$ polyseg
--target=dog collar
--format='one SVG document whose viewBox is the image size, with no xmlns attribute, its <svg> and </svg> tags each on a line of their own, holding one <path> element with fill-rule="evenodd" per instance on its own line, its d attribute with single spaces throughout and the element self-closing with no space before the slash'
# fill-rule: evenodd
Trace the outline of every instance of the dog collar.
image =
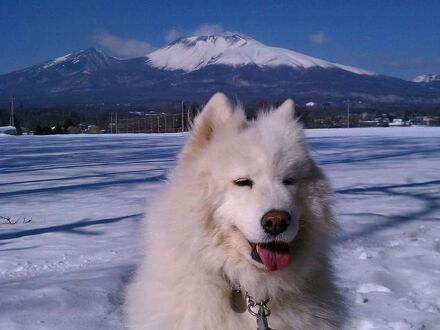
<svg viewBox="0 0 440 330">
<path fill-rule="evenodd" d="M 269 301 L 270 303 L 270 298 L 264 299 L 266 300 L 257 301 L 250 295 L 246 291 L 245 295 L 240 289 L 233 288 L 230 295 L 230 305 L 232 310 L 237 313 L 243 313 L 247 310 L 250 314 L 256 318 L 257 326 L 257 330 L 275 330 L 268 326 L 268 318 L 272 312 L 268 306 Z"/>
<path fill-rule="evenodd" d="M 270 297 L 260 301 L 256 301 L 247 291 L 243 294 L 240 285 L 234 285 L 224 273 L 223 275 L 224 278 L 231 290 L 230 297 L 230 305 L 232 310 L 237 313 L 243 313 L 247 310 L 250 314 L 256 318 L 257 326 L 257 330 L 275 330 L 268 326 L 268 317 L 270 316 L 271 312 L 270 308 L 267 306 L 270 301 Z"/>
<path fill-rule="evenodd" d="M 271 299 L 269 298 L 265 299 L 258 302 L 256 301 L 246 292 L 247 306 L 248 312 L 256 318 L 257 326 L 257 330 L 275 330 L 268 326 L 268 322 L 267 317 L 271 315 L 271 311 L 267 305 Z"/>
</svg>

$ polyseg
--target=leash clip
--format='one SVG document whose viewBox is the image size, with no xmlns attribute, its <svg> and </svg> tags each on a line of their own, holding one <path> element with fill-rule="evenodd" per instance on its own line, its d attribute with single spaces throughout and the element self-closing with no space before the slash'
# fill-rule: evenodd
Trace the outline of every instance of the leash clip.
<svg viewBox="0 0 440 330">
<path fill-rule="evenodd" d="M 270 298 L 257 302 L 255 299 L 246 292 L 246 298 L 248 302 L 247 308 L 249 313 L 256 318 L 257 324 L 257 330 L 275 330 L 268 326 L 268 322 L 267 318 L 270 316 L 271 312 L 270 308 L 266 305 L 270 302 Z"/>
</svg>

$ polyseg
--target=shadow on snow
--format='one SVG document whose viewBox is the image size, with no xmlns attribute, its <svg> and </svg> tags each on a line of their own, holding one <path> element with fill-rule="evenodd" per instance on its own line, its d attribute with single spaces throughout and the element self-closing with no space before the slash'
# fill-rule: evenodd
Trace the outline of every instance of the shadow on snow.
<svg viewBox="0 0 440 330">
<path fill-rule="evenodd" d="M 131 220 L 138 221 L 142 215 L 142 213 L 138 213 L 125 216 L 95 220 L 90 221 L 84 220 L 78 221 L 73 223 L 33 229 L 20 231 L 11 233 L 6 233 L 0 234 L 0 240 L 8 240 L 12 239 L 49 233 L 55 233 L 59 232 L 75 234 L 88 235 L 98 235 L 102 233 L 95 231 L 86 231 L 81 228 L 86 228 L 91 226 L 107 224 L 114 223 L 126 220 Z"/>
<path fill-rule="evenodd" d="M 361 236 L 366 236 L 385 229 L 401 225 L 413 221 L 421 219 L 431 221 L 440 221 L 440 218 L 432 217 L 433 213 L 440 210 L 440 201 L 438 196 L 440 191 L 440 180 L 433 180 L 431 181 L 410 183 L 404 184 L 398 184 L 382 186 L 376 186 L 353 188 L 340 189 L 336 191 L 337 194 L 348 195 L 371 195 L 396 196 L 413 199 L 422 203 L 422 207 L 415 211 L 400 215 L 385 215 L 373 213 L 352 213 L 346 215 L 357 216 L 361 215 L 384 218 L 384 220 L 376 223 L 373 222 L 367 225 L 363 226 L 363 229 L 353 234 L 343 235 L 335 241 L 341 242 Z M 428 192 L 418 190 L 410 191 L 415 188 L 438 188 L 433 191 Z"/>
</svg>

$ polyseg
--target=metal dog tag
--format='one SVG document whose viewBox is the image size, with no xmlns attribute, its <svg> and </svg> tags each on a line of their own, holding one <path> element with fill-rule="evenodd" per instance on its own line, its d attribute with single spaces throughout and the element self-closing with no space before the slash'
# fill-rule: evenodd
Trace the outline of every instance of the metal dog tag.
<svg viewBox="0 0 440 330">
<path fill-rule="evenodd" d="M 267 320 L 266 313 L 263 306 L 260 306 L 257 317 L 257 330 L 275 330 L 268 326 L 268 322 Z"/>
<path fill-rule="evenodd" d="M 231 292 L 230 299 L 230 305 L 233 311 L 237 313 L 243 313 L 245 312 L 247 307 L 246 304 L 243 294 L 241 290 L 234 290 Z"/>
</svg>

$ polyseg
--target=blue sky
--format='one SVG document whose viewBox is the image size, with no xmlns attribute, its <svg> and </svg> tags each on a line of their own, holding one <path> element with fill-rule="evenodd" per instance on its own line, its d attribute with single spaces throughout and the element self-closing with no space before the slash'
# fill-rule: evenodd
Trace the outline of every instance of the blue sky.
<svg viewBox="0 0 440 330">
<path fill-rule="evenodd" d="M 167 41 L 180 35 L 224 30 L 242 32 L 266 44 L 287 48 L 330 61 L 359 67 L 379 73 L 410 79 L 419 74 L 440 72 L 440 1 L 425 0 L 421 1 L 395 0 L 343 1 L 318 0 L 298 1 L 216 1 L 202 0 L 178 2 L 165 0 L 155 1 L 78 0 L 74 1 L 39 0 L 34 1 L 0 0 L 0 73 L 6 73 L 81 49 L 96 47 L 110 54 L 122 57 L 135 57 L 165 45 Z"/>
</svg>

